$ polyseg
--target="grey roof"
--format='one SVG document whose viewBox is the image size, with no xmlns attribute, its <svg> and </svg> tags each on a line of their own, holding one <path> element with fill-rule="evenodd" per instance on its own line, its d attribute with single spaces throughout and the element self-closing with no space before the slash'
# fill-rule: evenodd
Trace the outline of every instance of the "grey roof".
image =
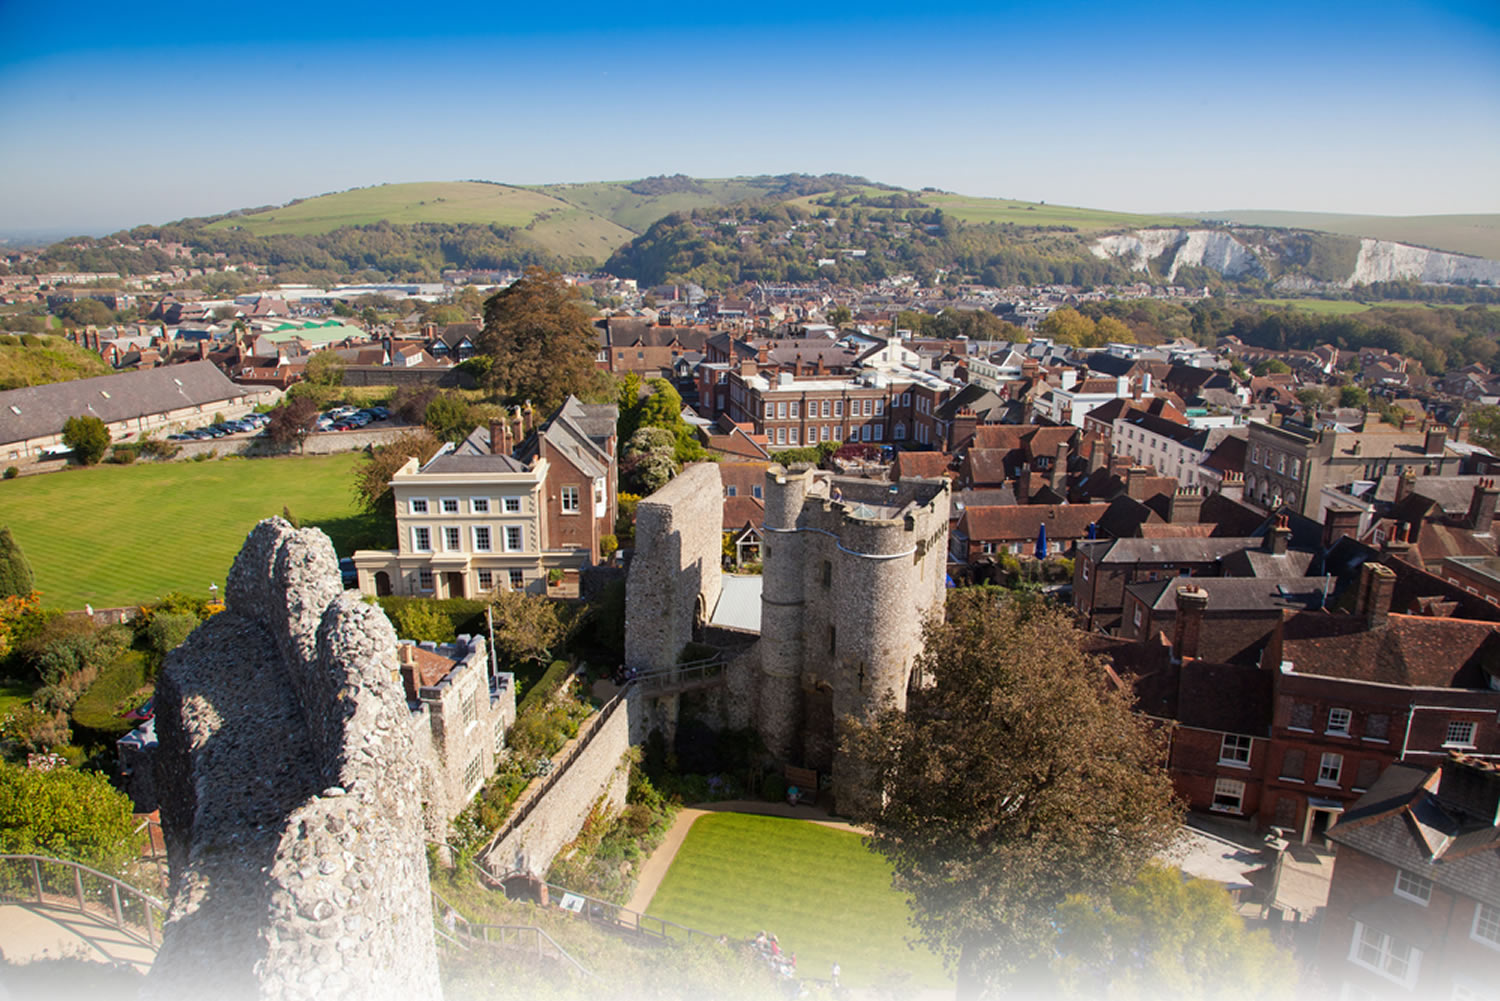
<svg viewBox="0 0 1500 1001">
<path fill-rule="evenodd" d="M 184 364 L 0 392 L 0 442 L 10 443 L 59 433 L 68 417 L 96 416 L 107 424 L 194 406 L 214 404 L 244 396 L 250 391 L 230 381 L 209 361 L 197 361 Z"/>
<path fill-rule="evenodd" d="M 1463 822 L 1456 813 L 1445 808 L 1437 796 L 1424 787 L 1431 770 L 1396 763 L 1387 768 L 1375 785 L 1346 811 L 1341 822 L 1328 831 L 1330 840 L 1424 877 L 1449 890 L 1500 908 L 1500 826 Z"/>
<path fill-rule="evenodd" d="M 1128 585 L 1127 590 L 1138 597 L 1154 610 L 1176 610 L 1177 588 L 1190 584 L 1208 592 L 1207 612 L 1254 611 L 1284 608 L 1315 609 L 1322 607 L 1324 586 L 1333 582 L 1321 577 L 1284 579 L 1175 577 L 1169 579 Z"/>
<path fill-rule="evenodd" d="M 710 618 L 711 624 L 757 632 L 760 628 L 762 603 L 761 599 L 763 578 L 758 575 L 746 576 L 723 574 L 720 598 Z"/>
<path fill-rule="evenodd" d="M 1224 557 L 1223 564 L 1225 572 L 1237 576 L 1259 578 L 1300 578 L 1305 577 L 1315 555 L 1308 551 L 1290 550 L 1280 557 L 1262 549 L 1245 549 Z"/>
<path fill-rule="evenodd" d="M 1454 475 L 1450 476 L 1415 476 L 1411 493 L 1433 500 L 1447 515 L 1466 515 L 1473 500 L 1473 491 L 1483 477 L 1475 475 Z M 1376 500 L 1394 503 L 1401 478 L 1399 474 L 1386 474 L 1380 478 L 1375 493 Z"/>
<path fill-rule="evenodd" d="M 1260 539 L 1244 537 L 1186 537 L 1182 538 L 1131 538 L 1117 539 L 1107 544 L 1107 548 L 1098 562 L 1105 563 L 1170 562 L 1213 562 L 1242 550 L 1259 547 Z"/>
</svg>

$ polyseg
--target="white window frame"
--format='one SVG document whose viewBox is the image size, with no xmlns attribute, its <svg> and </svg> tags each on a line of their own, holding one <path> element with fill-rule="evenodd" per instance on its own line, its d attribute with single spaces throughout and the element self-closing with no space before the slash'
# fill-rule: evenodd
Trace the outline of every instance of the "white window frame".
<svg viewBox="0 0 1500 1001">
<path fill-rule="evenodd" d="M 775 413 L 775 404 L 771 402 L 766 402 L 764 405 L 764 419 L 774 419 Z"/>
<path fill-rule="evenodd" d="M 443 552 L 462 552 L 463 533 L 460 526 L 454 525 L 445 525 L 441 528 L 443 543 Z"/>
<path fill-rule="evenodd" d="M 828 398 L 821 401 L 821 412 L 820 416 L 824 418 L 829 418 L 831 411 L 831 402 Z"/>
<path fill-rule="evenodd" d="M 1500 950 L 1500 908 L 1493 907 L 1478 901 L 1475 908 L 1475 914 L 1471 927 L 1470 938 L 1490 948 Z"/>
<path fill-rule="evenodd" d="M 417 575 L 417 588 L 419 592 L 435 592 L 435 574 L 429 569 L 419 569 Z"/>
<path fill-rule="evenodd" d="M 780 445 L 786 444 L 786 427 L 778 427 L 776 430 L 776 443 Z"/>
<path fill-rule="evenodd" d="M 1433 885 L 1431 880 L 1403 869 L 1398 868 L 1393 891 L 1396 896 L 1415 902 L 1425 907 L 1429 904 Z"/>
<path fill-rule="evenodd" d="M 507 582 L 511 589 L 515 591 L 524 591 L 526 586 L 524 571 L 517 569 L 512 569 L 507 572 Z"/>
<path fill-rule="evenodd" d="M 503 502 L 502 506 L 505 514 L 517 514 L 522 512 L 522 498 L 517 496 L 509 496 L 503 498 Z"/>
<path fill-rule="evenodd" d="M 1343 763 L 1343 755 L 1335 752 L 1323 752 L 1320 758 L 1318 774 L 1316 784 L 1321 786 L 1340 787 Z"/>
<path fill-rule="evenodd" d="M 798 418 L 800 415 L 800 406 L 799 401 L 790 401 L 789 408 L 789 416 L 792 418 Z"/>
<path fill-rule="evenodd" d="M 461 505 L 460 498 L 456 497 L 444 497 L 440 499 L 440 512 L 445 515 L 459 514 L 461 511 Z"/>
<path fill-rule="evenodd" d="M 834 400 L 834 405 L 833 416 L 836 418 L 843 418 L 844 404 L 842 399 Z"/>
<path fill-rule="evenodd" d="M 1325 734 L 1329 735 L 1350 736 L 1350 726 L 1352 722 L 1352 712 L 1345 708 L 1330 708 L 1328 712 L 1327 723 Z"/>
<path fill-rule="evenodd" d="M 561 512 L 565 514 L 577 514 L 581 512 L 581 497 L 579 488 L 575 485 L 568 485 L 560 488 L 559 500 Z"/>
<path fill-rule="evenodd" d="M 480 591 L 490 591 L 494 589 L 494 584 L 493 571 L 486 569 L 477 570 L 477 586 Z"/>
<path fill-rule="evenodd" d="M 429 499 L 425 497 L 418 498 L 414 497 L 407 500 L 407 509 L 409 514 L 430 514 Z"/>
<path fill-rule="evenodd" d="M 424 525 L 410 526 L 410 539 L 412 551 L 420 553 L 433 552 L 430 526 Z M 425 544 L 420 538 L 425 533 Z"/>
<path fill-rule="evenodd" d="M 1253 738 L 1244 735 L 1229 733 L 1224 733 L 1221 742 L 1221 747 L 1219 757 L 1219 764 L 1234 767 L 1249 768 L 1253 750 Z"/>
<path fill-rule="evenodd" d="M 1477 733 L 1477 724 L 1472 721 L 1449 721 L 1446 726 L 1444 747 L 1463 748 L 1471 748 L 1475 746 L 1475 740 Z"/>
<path fill-rule="evenodd" d="M 472 549 L 476 552 L 493 552 L 493 533 L 489 525 L 476 525 L 471 527 Z"/>
<path fill-rule="evenodd" d="M 1226 778 L 1216 778 L 1215 783 L 1211 811 L 1216 812 L 1242 815 L 1246 784 L 1241 780 Z M 1226 801 L 1231 797 L 1236 801 L 1231 805 Z M 1225 797 L 1226 802 L 1221 804 L 1219 800 L 1221 796 Z"/>
<path fill-rule="evenodd" d="M 503 552 L 519 552 L 524 551 L 524 530 L 522 526 L 514 525 L 506 525 L 503 530 Z M 516 533 L 514 543 L 512 533 Z"/>
<path fill-rule="evenodd" d="M 470 512 L 474 514 L 486 514 L 490 513 L 490 502 L 488 497 L 470 497 Z"/>
<path fill-rule="evenodd" d="M 1409 988 L 1415 985 L 1420 969 L 1421 951 L 1410 945 L 1400 943 L 1386 933 L 1356 921 L 1348 958 L 1351 963 L 1375 973 L 1385 979 Z M 1367 949 L 1374 954 L 1369 959 L 1361 953 Z M 1400 963 L 1400 970 L 1393 970 L 1391 966 Z M 1405 954 L 1398 956 L 1398 948 Z"/>
<path fill-rule="evenodd" d="M 776 406 L 776 415 L 778 419 L 785 419 L 787 415 L 787 401 L 777 401 Z"/>
<path fill-rule="evenodd" d="M 799 444 L 798 439 L 799 435 L 798 428 L 794 427 L 788 429 L 788 445 L 796 446 Z"/>
</svg>

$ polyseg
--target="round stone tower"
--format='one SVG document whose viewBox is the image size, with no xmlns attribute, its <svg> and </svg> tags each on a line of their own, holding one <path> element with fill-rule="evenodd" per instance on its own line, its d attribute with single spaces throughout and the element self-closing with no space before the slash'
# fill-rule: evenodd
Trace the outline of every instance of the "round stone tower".
<svg viewBox="0 0 1500 1001">
<path fill-rule="evenodd" d="M 761 637 L 760 643 L 761 671 L 756 715 L 758 731 L 769 753 L 784 761 L 796 756 L 795 744 L 803 712 L 801 677 L 806 639 L 804 630 L 805 602 L 806 536 L 797 529 L 804 503 L 813 484 L 811 470 L 790 472 L 775 463 L 767 468 L 764 495 L 764 520 Z"/>
</svg>

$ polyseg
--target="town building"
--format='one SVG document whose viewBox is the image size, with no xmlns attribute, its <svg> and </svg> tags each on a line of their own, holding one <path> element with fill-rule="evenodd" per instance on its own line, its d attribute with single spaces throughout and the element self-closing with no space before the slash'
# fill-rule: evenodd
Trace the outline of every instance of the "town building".
<svg viewBox="0 0 1500 1001">
<path fill-rule="evenodd" d="M 617 461 L 615 435 L 617 408 L 611 405 L 586 405 L 570 397 L 546 422 L 533 427 L 529 411 L 476 430 L 458 446 L 446 445 L 424 465 L 413 458 L 392 478 L 397 526 L 396 550 L 364 550 L 354 553 L 360 589 L 366 593 L 465 598 L 502 588 L 543 594 L 561 579 L 577 580 L 578 571 L 596 562 L 602 537 L 613 532 L 616 512 Z"/>
</svg>

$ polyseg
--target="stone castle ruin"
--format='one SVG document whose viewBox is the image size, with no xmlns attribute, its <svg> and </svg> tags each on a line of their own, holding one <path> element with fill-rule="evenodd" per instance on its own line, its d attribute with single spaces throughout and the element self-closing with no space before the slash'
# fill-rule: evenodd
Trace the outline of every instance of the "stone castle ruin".
<svg viewBox="0 0 1500 1001">
<path fill-rule="evenodd" d="M 157 689 L 158 737 L 156 776 L 171 873 L 170 910 L 149 985 L 154 996 L 169 998 L 439 1000 L 440 996 L 424 839 L 421 767 L 398 663 L 396 635 L 380 609 L 342 592 L 334 550 L 324 535 L 271 519 L 254 528 L 227 579 L 226 610 L 207 621 L 169 657 Z"/>
<path fill-rule="evenodd" d="M 722 726 L 754 728 L 777 761 L 830 774 L 836 798 L 856 792 L 858 770 L 836 753 L 838 721 L 867 716 L 888 696 L 903 709 L 908 691 L 922 680 L 913 676 L 925 619 L 943 609 L 950 491 L 946 480 L 905 479 L 895 484 L 773 465 L 766 473 L 763 572 L 759 582 L 758 641 L 727 660 L 721 689 L 710 702 Z M 719 578 L 721 489 L 717 467 L 709 462 L 692 467 L 640 505 L 627 591 L 626 666 L 644 672 L 668 671 L 696 635 L 719 640 L 720 602 L 746 603 L 739 578 L 731 589 Z M 678 710 L 675 696 L 658 699 L 652 719 L 669 725 Z"/>
</svg>

